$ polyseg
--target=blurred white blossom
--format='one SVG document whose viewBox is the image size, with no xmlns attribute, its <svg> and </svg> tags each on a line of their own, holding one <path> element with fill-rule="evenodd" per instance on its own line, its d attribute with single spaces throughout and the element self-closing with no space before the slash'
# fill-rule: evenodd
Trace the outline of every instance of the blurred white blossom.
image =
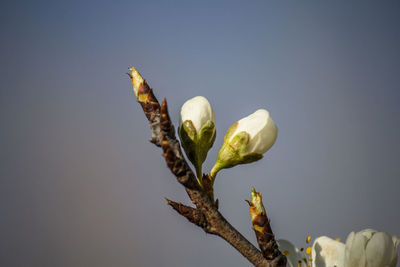
<svg viewBox="0 0 400 267">
<path fill-rule="evenodd" d="M 327 266 L 332 266 L 344 267 L 345 251 L 345 244 L 338 241 L 325 236 L 317 237 L 313 243 L 311 256 L 312 258 L 312 267 L 324 266 L 329 267 Z"/>
<path fill-rule="evenodd" d="M 390 237 L 390 235 L 384 232 L 380 232 L 370 229 L 366 229 L 356 233 L 351 232 L 347 238 L 345 248 L 345 267 L 395 267 L 397 263 L 397 248 L 399 243 L 399 239 L 396 236 Z"/>
<path fill-rule="evenodd" d="M 277 240 L 280 251 L 286 256 L 288 261 L 287 267 L 303 267 L 310 266 L 311 262 L 313 267 L 396 267 L 398 255 L 397 250 L 400 240 L 395 236 L 390 237 L 389 234 L 370 229 L 366 229 L 356 233 L 351 232 L 348 236 L 345 244 L 325 236 L 316 238 L 311 248 L 303 249 L 297 249 L 293 244 L 286 240 Z M 309 236 L 306 241 L 309 242 Z"/>
</svg>

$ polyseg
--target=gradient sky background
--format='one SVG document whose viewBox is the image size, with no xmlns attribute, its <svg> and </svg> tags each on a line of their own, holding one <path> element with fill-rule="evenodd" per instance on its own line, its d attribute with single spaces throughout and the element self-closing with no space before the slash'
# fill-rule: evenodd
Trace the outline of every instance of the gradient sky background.
<svg viewBox="0 0 400 267">
<path fill-rule="evenodd" d="M 150 136 L 149 126 L 135 98 L 126 72 L 129 66 L 135 65 L 155 90 L 159 99 L 167 97 L 175 125 L 179 120 L 179 110 L 184 101 L 197 95 L 206 96 L 214 108 L 217 121 L 217 139 L 205 164 L 206 171 L 212 167 L 226 130 L 233 122 L 261 108 L 269 110 L 279 129 L 277 142 L 261 161 L 221 172 L 214 185 L 221 211 L 232 224 L 255 244 L 246 202 L 252 186 L 262 191 L 265 205 L 277 238 L 289 239 L 298 246 L 305 246 L 305 237 L 326 235 L 344 240 L 349 232 L 371 227 L 400 236 L 400 85 L 400 5 L 398 1 L 248 1 L 157 1 L 1 1 L 0 8 L 1 47 L 0 105 L 0 266 L 200 266 L 249 266 L 248 262 L 222 239 L 208 235 L 178 215 L 166 205 L 163 196 L 189 204 L 186 194 L 166 167 L 159 149 L 147 141 Z"/>
</svg>

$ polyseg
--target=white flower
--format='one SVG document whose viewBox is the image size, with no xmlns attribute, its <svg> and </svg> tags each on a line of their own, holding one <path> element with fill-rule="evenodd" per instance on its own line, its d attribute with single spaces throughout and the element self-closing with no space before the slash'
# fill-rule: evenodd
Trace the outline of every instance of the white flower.
<svg viewBox="0 0 400 267">
<path fill-rule="evenodd" d="M 275 142 L 277 137 L 277 128 L 268 111 L 264 109 L 260 109 L 248 116 L 239 120 L 236 128 L 234 132 L 230 135 L 229 141 L 231 141 L 238 133 L 245 132 L 249 134 L 249 142 L 245 151 L 249 153 L 255 152 L 253 153 L 263 154 L 270 149 Z"/>
<path fill-rule="evenodd" d="M 315 240 L 312 247 L 312 266 L 315 267 L 324 266 L 328 267 L 328 266 L 332 267 L 335 266 L 340 267 L 344 267 L 345 251 L 345 245 L 340 242 L 325 236 L 321 236 L 316 239 Z"/>
<path fill-rule="evenodd" d="M 308 266 L 311 261 L 313 267 L 396 267 L 397 261 L 397 250 L 400 240 L 395 236 L 391 237 L 386 233 L 370 229 L 366 229 L 357 233 L 351 232 L 349 235 L 345 244 L 325 236 L 318 237 L 314 242 L 312 248 L 307 248 L 304 255 L 292 244 L 288 241 L 284 240 L 277 241 L 280 250 L 288 259 L 287 267 Z M 311 254 L 311 259 L 308 258 L 307 254 Z M 306 241 L 309 242 L 309 236 Z"/>
<path fill-rule="evenodd" d="M 299 262 L 302 267 L 304 263 L 303 258 L 298 248 L 295 247 L 290 241 L 281 239 L 277 241 L 278 247 L 281 252 L 286 256 L 287 260 L 287 267 L 299 267 Z"/>
<path fill-rule="evenodd" d="M 399 243 L 399 239 L 395 236 L 391 237 L 386 233 L 370 229 L 366 229 L 357 233 L 351 232 L 347 238 L 346 242 L 345 259 L 346 262 L 345 267 L 395 267 L 397 262 L 397 247 Z"/>
<path fill-rule="evenodd" d="M 186 154 L 195 167 L 197 176 L 201 185 L 202 169 L 201 171 L 202 165 L 206 158 L 208 152 L 215 140 L 216 135 L 215 124 L 215 116 L 210 104 L 206 98 L 202 96 L 197 96 L 185 102 L 181 108 L 180 119 L 180 124 L 178 132 L 181 140 L 181 142 Z"/>
<path fill-rule="evenodd" d="M 199 133 L 201 129 L 208 121 L 212 121 L 215 125 L 215 116 L 212 108 L 209 102 L 205 97 L 201 96 L 197 96 L 190 99 L 185 102 L 182 107 L 180 114 L 181 124 L 186 121 L 192 121 L 193 125 L 198 133 Z"/>
<path fill-rule="evenodd" d="M 250 163 L 261 159 L 264 153 L 270 149 L 275 142 L 277 137 L 277 128 L 274 122 L 271 118 L 268 111 L 264 109 L 260 109 L 252 114 L 234 123 L 227 131 L 224 138 L 224 143 L 219 152 L 217 160 L 210 174 L 214 180 L 218 171 L 224 168 L 229 168 L 239 164 Z"/>
</svg>

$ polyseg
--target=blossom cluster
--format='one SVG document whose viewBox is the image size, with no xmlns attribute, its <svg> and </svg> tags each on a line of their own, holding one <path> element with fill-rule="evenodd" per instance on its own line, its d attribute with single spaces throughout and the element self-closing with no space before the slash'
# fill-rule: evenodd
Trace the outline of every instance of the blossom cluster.
<svg viewBox="0 0 400 267">
<path fill-rule="evenodd" d="M 217 159 L 215 164 L 211 171 L 210 176 L 214 180 L 217 173 L 222 169 L 256 161 L 262 158 L 264 153 L 270 149 L 275 142 L 277 135 L 277 128 L 268 111 L 264 109 L 260 109 L 234 123 L 227 131 L 224 138 L 224 142 L 219 151 Z M 201 185 L 202 173 L 202 165 L 206 158 L 208 152 L 214 142 L 216 134 L 215 125 L 215 116 L 210 104 L 206 98 L 201 96 L 197 96 L 185 102 L 181 109 L 180 118 L 180 124 L 178 130 L 182 145 L 188 158 L 196 168 L 197 177 Z"/>
<path fill-rule="evenodd" d="M 209 196 L 213 200 L 213 192 L 212 187 L 217 173 L 222 169 L 253 162 L 262 158 L 264 153 L 272 147 L 276 140 L 278 130 L 268 111 L 264 109 L 260 109 L 232 124 L 225 134 L 224 142 L 219 151 L 216 162 L 209 175 L 202 176 L 202 165 L 206 158 L 208 152 L 215 140 L 216 134 L 215 125 L 216 121 L 214 112 L 209 102 L 205 97 L 197 96 L 185 102 L 181 109 L 179 127 L 178 131 L 182 145 L 188 158 L 195 167 L 199 184 L 208 192 L 212 192 Z M 345 243 L 323 236 L 319 237 L 314 241 L 312 247 L 298 250 L 293 244 L 286 240 L 278 240 L 279 249 L 287 256 L 287 267 L 396 267 L 397 261 L 397 250 L 400 240 L 395 236 L 391 237 L 386 233 L 370 229 L 366 229 L 356 233 L 350 232 Z M 310 243 L 310 236 L 305 242 Z"/>
<path fill-rule="evenodd" d="M 287 267 L 301 267 L 305 266 L 320 267 L 320 266 L 329 267 L 396 267 L 398 255 L 397 250 L 400 240 L 395 236 L 391 236 L 385 232 L 381 232 L 371 229 L 366 229 L 356 233 L 352 232 L 349 234 L 345 243 L 340 242 L 339 239 L 334 239 L 324 236 L 316 238 L 312 246 L 307 249 L 305 255 L 302 249 L 297 249 L 293 244 L 286 240 L 278 240 L 279 249 L 287 256 L 288 261 Z M 309 236 L 306 242 L 309 243 Z"/>
</svg>

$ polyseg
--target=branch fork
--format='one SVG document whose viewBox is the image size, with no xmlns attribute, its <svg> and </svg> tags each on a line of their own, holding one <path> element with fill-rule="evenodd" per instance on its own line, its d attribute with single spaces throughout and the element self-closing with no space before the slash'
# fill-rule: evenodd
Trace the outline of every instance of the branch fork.
<svg viewBox="0 0 400 267">
<path fill-rule="evenodd" d="M 132 85 L 137 99 L 141 106 L 151 127 L 152 135 L 150 142 L 161 148 L 168 167 L 175 176 L 179 183 L 183 185 L 189 197 L 195 206 L 195 208 L 167 199 L 167 204 L 189 221 L 201 228 L 207 233 L 213 234 L 219 236 L 224 239 L 236 249 L 255 266 L 262 267 L 282 267 L 286 266 L 286 257 L 279 251 L 266 214 L 265 210 L 260 212 L 253 201 L 248 201 L 250 208 L 250 213 L 259 246 L 261 251 L 256 248 L 227 221 L 218 210 L 218 201 L 213 200 L 212 184 L 201 187 L 197 180 L 195 175 L 184 158 L 180 144 L 175 135 L 175 129 L 170 119 L 166 98 L 160 105 L 151 88 L 135 68 L 130 68 L 131 73 L 128 73 L 132 81 Z M 203 181 L 211 180 L 207 174 L 203 174 Z"/>
</svg>

